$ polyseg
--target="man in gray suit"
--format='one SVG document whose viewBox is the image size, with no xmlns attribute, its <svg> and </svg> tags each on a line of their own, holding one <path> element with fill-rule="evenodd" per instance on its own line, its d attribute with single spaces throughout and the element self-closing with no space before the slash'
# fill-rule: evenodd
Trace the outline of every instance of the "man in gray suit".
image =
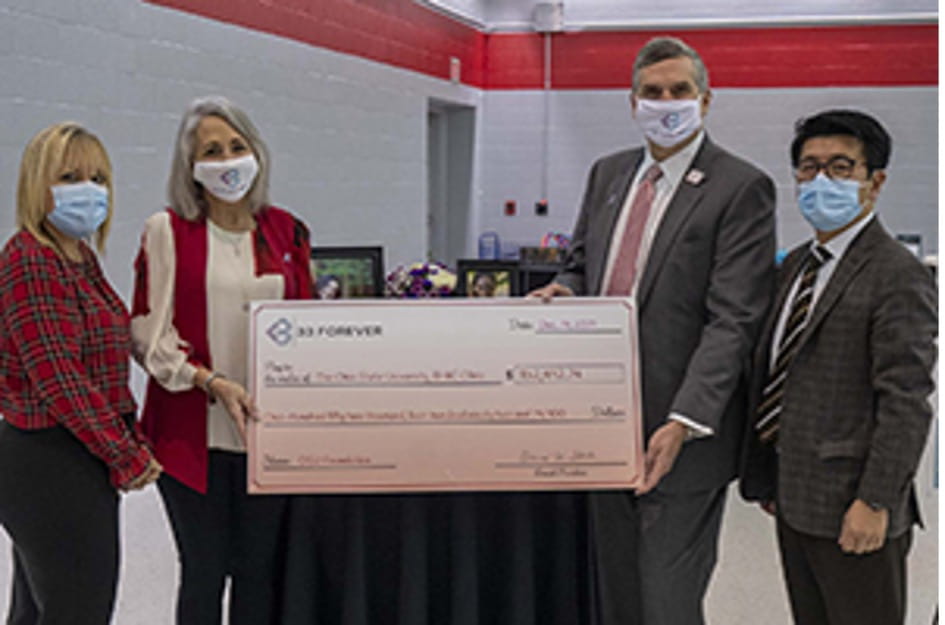
<svg viewBox="0 0 945 625">
<path fill-rule="evenodd" d="M 646 138 L 646 146 L 619 152 L 596 161 L 590 172 L 583 203 L 563 269 L 552 283 L 532 293 L 545 298 L 570 295 L 632 295 L 637 298 L 644 433 L 646 438 L 645 477 L 635 495 L 626 491 L 590 494 L 589 503 L 596 600 L 600 623 L 619 625 L 638 622 L 641 607 L 645 625 L 697 625 L 703 622 L 702 602 L 716 559 L 716 549 L 727 484 L 736 474 L 738 446 L 744 426 L 746 368 L 770 296 L 775 248 L 773 182 L 763 172 L 712 143 L 702 126 L 711 101 L 706 68 L 696 52 L 677 38 L 657 38 L 645 44 L 635 60 L 630 101 L 633 115 Z"/>
<path fill-rule="evenodd" d="M 919 521 L 912 482 L 928 432 L 937 321 L 936 290 L 930 272 L 883 228 L 873 210 L 885 178 L 892 143 L 885 129 L 873 118 L 857 111 L 833 110 L 799 121 L 791 148 L 801 212 L 814 229 L 815 239 L 798 246 L 786 258 L 780 271 L 774 304 L 765 323 L 756 355 L 757 366 L 740 489 L 747 499 L 761 501 L 766 510 L 776 513 L 782 564 L 795 621 L 802 625 L 903 624 L 906 598 L 905 558 L 911 543 L 911 525 Z"/>
</svg>

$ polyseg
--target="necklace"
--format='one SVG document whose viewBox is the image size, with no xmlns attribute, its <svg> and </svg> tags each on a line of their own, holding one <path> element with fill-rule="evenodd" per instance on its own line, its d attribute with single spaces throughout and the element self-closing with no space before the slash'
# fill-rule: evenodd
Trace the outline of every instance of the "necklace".
<svg viewBox="0 0 945 625">
<path fill-rule="evenodd" d="M 252 230 L 228 231 L 208 220 L 208 227 L 218 251 L 213 255 L 219 264 L 215 270 L 220 279 L 219 285 L 227 284 L 229 289 L 234 289 L 239 295 L 239 305 L 244 312 L 249 310 L 248 302 L 252 299 L 253 279 L 252 262 Z"/>
<path fill-rule="evenodd" d="M 251 235 L 252 230 L 233 231 L 224 229 L 216 224 L 212 221 L 208 221 L 212 235 L 230 251 L 234 257 L 238 259 L 242 258 L 244 245 L 244 241 Z"/>
</svg>

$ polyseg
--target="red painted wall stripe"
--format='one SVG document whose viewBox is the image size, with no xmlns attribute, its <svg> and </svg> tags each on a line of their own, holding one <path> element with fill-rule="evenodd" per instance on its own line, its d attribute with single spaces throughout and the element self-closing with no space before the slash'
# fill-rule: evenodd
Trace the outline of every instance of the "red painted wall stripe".
<svg viewBox="0 0 945 625">
<path fill-rule="evenodd" d="M 629 86 L 633 56 L 645 41 L 656 35 L 669 34 L 681 37 L 699 50 L 709 69 L 713 87 L 790 87 L 938 85 L 938 24 L 823 27 L 712 29 L 677 31 L 595 31 L 552 34 L 552 87 L 558 89 L 624 88 Z M 448 79 L 450 56 L 461 59 L 463 84 L 488 89 L 540 89 L 543 85 L 543 41 L 539 33 L 484 34 L 406 0 L 165 0 L 147 0 L 158 4 L 444 79 Z"/>
<path fill-rule="evenodd" d="M 710 82 L 715 87 L 796 87 L 936 85 L 938 76 L 938 25 L 892 25 L 886 26 L 820 27 L 691 30 L 669 33 L 682 38 L 699 51 L 709 70 Z M 633 58 L 641 46 L 651 37 L 667 33 L 655 32 L 597 32 L 553 35 L 552 72 L 554 87 L 560 89 L 580 89 L 626 87 L 630 82 Z M 489 74 L 490 85 L 494 88 L 521 88 L 514 80 L 499 81 L 500 77 Z"/>
<path fill-rule="evenodd" d="M 483 86 L 484 34 L 416 4 L 409 0 L 247 0 L 145 0 L 152 3 L 341 52 L 448 80 L 451 56 L 461 59 L 462 82 L 474 86 Z"/>
</svg>

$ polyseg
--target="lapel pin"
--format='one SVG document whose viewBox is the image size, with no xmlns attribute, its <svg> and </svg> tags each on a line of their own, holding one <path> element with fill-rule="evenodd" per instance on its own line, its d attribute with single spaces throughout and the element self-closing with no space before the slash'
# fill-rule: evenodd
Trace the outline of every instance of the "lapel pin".
<svg viewBox="0 0 945 625">
<path fill-rule="evenodd" d="M 699 185 L 705 178 L 705 174 L 700 170 L 696 169 L 692 169 L 685 175 L 685 181 L 690 184 L 694 186 Z"/>
</svg>

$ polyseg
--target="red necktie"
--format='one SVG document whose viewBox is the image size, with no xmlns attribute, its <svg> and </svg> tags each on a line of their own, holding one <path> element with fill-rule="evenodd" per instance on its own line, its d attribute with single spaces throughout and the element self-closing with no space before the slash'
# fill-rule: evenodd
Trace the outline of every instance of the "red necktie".
<svg viewBox="0 0 945 625">
<path fill-rule="evenodd" d="M 604 291 L 604 295 L 626 296 L 630 294 L 635 283 L 638 257 L 643 233 L 650 214 L 655 194 L 655 183 L 663 174 L 658 164 L 654 163 L 644 174 L 632 203 L 618 253 L 613 265 L 608 285 Z"/>
</svg>

